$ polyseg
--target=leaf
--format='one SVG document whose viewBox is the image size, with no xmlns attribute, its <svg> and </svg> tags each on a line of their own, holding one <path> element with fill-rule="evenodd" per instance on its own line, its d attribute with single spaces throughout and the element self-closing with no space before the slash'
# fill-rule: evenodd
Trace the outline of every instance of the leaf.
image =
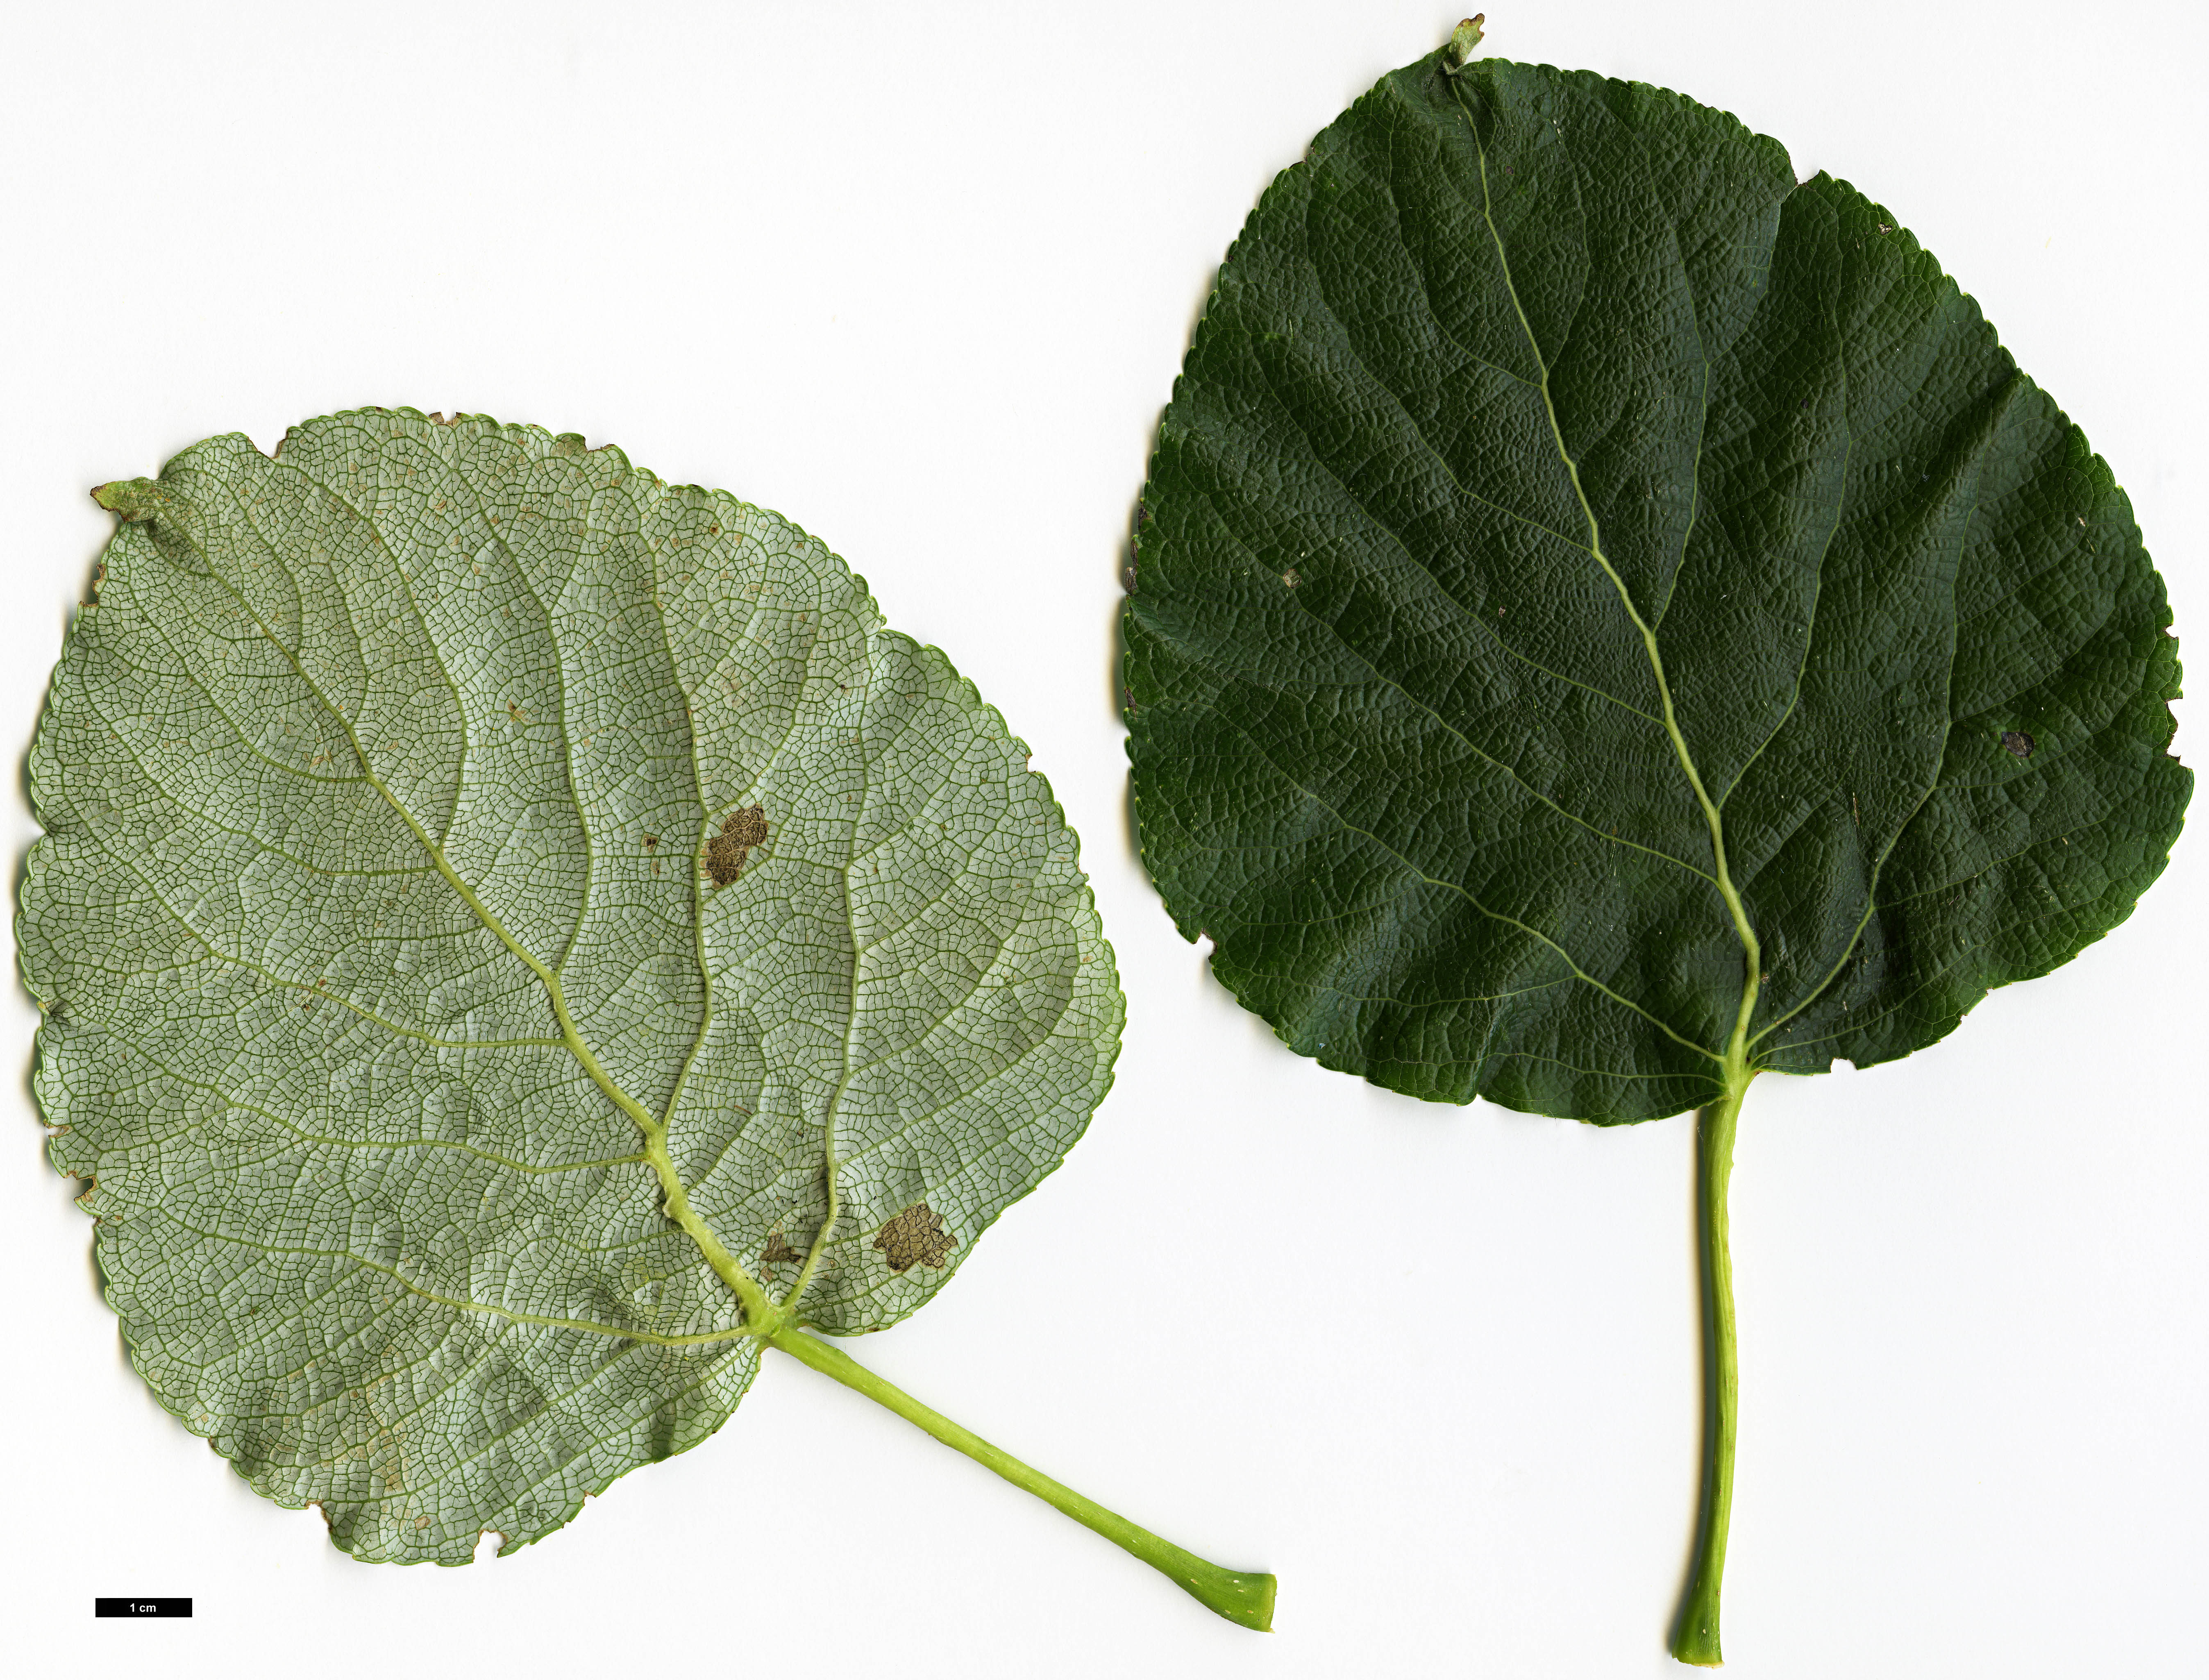
<svg viewBox="0 0 2209 1680">
<path fill-rule="evenodd" d="M 90 1180 L 99 1267 L 136 1366 L 162 1402 L 280 1505 L 320 1504 L 336 1544 L 364 1559 L 464 1563 L 488 1530 L 510 1551 L 556 1529 L 619 1474 L 703 1441 L 737 1405 L 767 1339 L 804 1324 L 846 1335 L 897 1322 L 939 1290 L 996 1216 L 1058 1165 L 1108 1087 L 1124 1007 L 1070 833 L 1020 744 L 939 653 L 885 629 L 864 586 L 813 538 L 723 493 L 665 485 L 612 449 L 484 418 L 365 410 L 307 422 L 265 459 L 241 436 L 216 437 L 99 498 L 124 516 L 58 667 L 30 772 L 46 836 L 31 852 L 21 931 L 26 976 L 45 1008 L 37 1085 L 60 1170 Z"/>
<path fill-rule="evenodd" d="M 2168 749 L 2179 670 L 2164 592 L 2111 473 L 1894 215 L 1825 174 L 1798 184 L 1779 143 L 1662 89 L 1469 55 L 1478 18 L 1440 52 L 1381 80 L 1273 183 L 1227 258 L 1159 429 L 1125 617 L 1130 760 L 1143 855 L 1184 936 L 1211 936 L 1213 972 L 1297 1051 L 1402 1093 L 1614 1124 L 1697 1107 L 1707 1410 L 1700 1542 L 1674 1654 L 1716 1664 L 1737 1405 L 1725 1189 L 1741 1099 L 1756 1074 L 1891 1061 L 1942 1038 L 1989 989 L 2055 968 L 2123 919 L 2165 864 L 2192 783 Z"/>
<path fill-rule="evenodd" d="M 2179 671 L 2164 593 L 2111 473 L 1894 215 L 1824 174 L 1797 185 L 1781 146 L 1673 93 L 1495 59 L 1450 71 L 1448 50 L 1382 79 L 1272 184 L 1229 256 L 1160 427 L 1125 618 L 1130 750 L 1143 854 L 1183 933 L 1213 937 L 1214 972 L 1298 1051 L 1403 1093 L 1611 1123 L 1651 1118 L 1714 1099 L 1737 1027 L 1753 1066 L 1803 1073 L 1893 1059 L 1941 1038 L 1989 988 L 2050 970 L 2121 921 L 2164 865 L 2192 780 L 2166 752 Z"/>
</svg>

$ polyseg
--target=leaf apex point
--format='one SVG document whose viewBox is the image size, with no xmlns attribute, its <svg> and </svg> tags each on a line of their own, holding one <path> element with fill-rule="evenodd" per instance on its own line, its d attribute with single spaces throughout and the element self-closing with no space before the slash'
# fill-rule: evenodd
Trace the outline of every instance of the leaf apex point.
<svg viewBox="0 0 2209 1680">
<path fill-rule="evenodd" d="M 1462 20 L 1453 32 L 1446 45 L 1445 53 L 1448 67 L 1453 72 L 1462 68 L 1470 59 L 1473 51 L 1484 38 L 1484 13 L 1478 13 Z"/>
</svg>

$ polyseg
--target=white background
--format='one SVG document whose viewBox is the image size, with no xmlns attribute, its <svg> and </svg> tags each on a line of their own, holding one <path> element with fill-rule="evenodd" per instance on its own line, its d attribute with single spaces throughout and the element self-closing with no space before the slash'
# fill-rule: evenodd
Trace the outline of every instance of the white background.
<svg viewBox="0 0 2209 1680">
<path fill-rule="evenodd" d="M 9 4 L 1 67 L 0 740 L 17 753 L 109 521 L 85 494 L 220 431 L 273 447 L 291 422 L 359 403 L 477 411 L 614 442 L 667 479 L 725 486 L 819 533 L 869 580 L 894 624 L 944 647 L 1028 741 L 1080 832 L 1131 1006 L 1117 1086 L 1066 1167 L 1001 1222 L 938 1304 L 854 1350 L 898 1382 L 1080 1488 L 1206 1555 L 1280 1575 L 1278 1632 L 1261 1638 L 1214 1619 L 1123 1555 L 823 1378 L 773 1358 L 731 1425 L 690 1455 L 629 1476 L 541 1545 L 461 1570 L 368 1567 L 335 1552 L 316 1517 L 268 1505 L 155 1406 L 123 1362 L 69 1187 L 45 1166 L 23 1080 L 35 1009 L 17 987 L 0 999 L 9 1120 L 1 1128 L 0 1648 L 38 1674 L 846 1673 L 930 1676 L 1657 1676 L 1694 1522 L 1698 1378 L 1688 1120 L 1610 1131 L 1387 1095 L 1290 1055 L 1174 933 L 1131 852 L 1113 661 L 1120 566 L 1153 428 L 1215 265 L 1265 182 L 1377 75 L 1438 45 L 1457 14 L 1428 0 L 941 5 L 165 4 Z M 1725 1645 L 1741 1676 L 2198 1675 L 2208 1668 L 2209 1184 L 2201 840 L 2188 836 L 2141 914 L 2056 975 L 1990 997 L 1947 1044 L 1875 1072 L 1760 1081 L 1744 1116 L 1733 1194 L 1744 1376 Z M 1886 202 L 1978 298 L 2009 346 L 2115 465 L 2198 648 L 2206 600 L 2203 9 L 2181 4 L 1491 3 L 1489 50 L 1682 88 Z M 191 1623 L 93 1622 L 93 1596 L 193 1594 Z M 15 778 L 4 814 L 13 857 L 35 833 Z"/>
</svg>

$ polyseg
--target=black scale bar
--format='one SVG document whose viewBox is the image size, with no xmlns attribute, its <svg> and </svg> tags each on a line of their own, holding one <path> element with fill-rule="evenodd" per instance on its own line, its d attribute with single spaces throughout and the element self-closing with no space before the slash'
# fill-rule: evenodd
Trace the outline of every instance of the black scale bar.
<svg viewBox="0 0 2209 1680">
<path fill-rule="evenodd" d="M 194 1600 L 189 1597 L 154 1598 L 100 1598 L 95 1599 L 95 1617 L 192 1617 Z"/>
</svg>

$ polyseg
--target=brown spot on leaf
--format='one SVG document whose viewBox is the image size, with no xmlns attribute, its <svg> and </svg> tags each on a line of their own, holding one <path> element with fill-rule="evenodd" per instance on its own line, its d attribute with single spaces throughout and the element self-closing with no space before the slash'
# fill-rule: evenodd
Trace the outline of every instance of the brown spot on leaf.
<svg viewBox="0 0 2209 1680">
<path fill-rule="evenodd" d="M 940 1267 L 956 1243 L 943 1229 L 941 1218 L 924 1201 L 909 1206 L 884 1224 L 876 1234 L 872 1246 L 884 1254 L 892 1270 L 903 1274 L 917 1262 L 932 1268 Z"/>
<path fill-rule="evenodd" d="M 726 887 L 742 872 L 750 849 L 765 842 L 770 830 L 761 807 L 755 805 L 732 814 L 724 822 L 719 834 L 708 841 L 706 850 L 706 868 L 716 887 Z"/>
<path fill-rule="evenodd" d="M 2028 758 L 2035 749 L 2034 737 L 2022 731 L 2003 731 L 2001 744 L 2012 754 L 2020 758 Z"/>
<path fill-rule="evenodd" d="M 806 1256 L 788 1243 L 780 1228 L 770 1232 L 760 1258 L 760 1269 L 764 1279 L 771 1285 L 775 1281 L 773 1267 L 784 1263 L 801 1264 Z"/>
</svg>

